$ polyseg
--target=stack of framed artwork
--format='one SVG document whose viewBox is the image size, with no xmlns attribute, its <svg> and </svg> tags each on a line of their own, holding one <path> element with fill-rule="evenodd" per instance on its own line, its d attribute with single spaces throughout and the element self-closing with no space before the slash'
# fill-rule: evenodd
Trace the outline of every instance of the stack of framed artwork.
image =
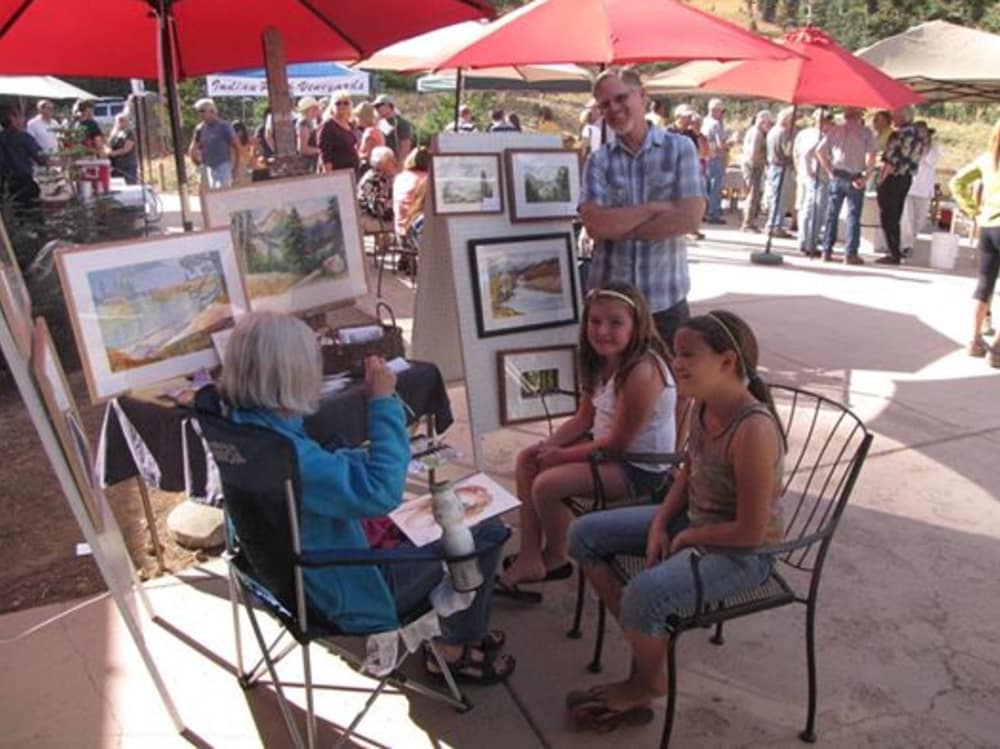
<svg viewBox="0 0 1000 749">
<path fill-rule="evenodd" d="M 435 361 L 450 381 L 464 379 L 477 467 L 484 468 L 480 436 L 505 425 L 572 413 L 577 401 L 569 394 L 576 390 L 575 347 L 581 310 L 571 221 L 577 211 L 580 193 L 580 161 L 576 151 L 562 150 L 559 135 L 504 133 L 442 134 L 435 140 L 431 174 L 431 210 L 427 212 L 425 247 L 430 248 L 421 262 L 414 325 L 414 357 Z"/>
</svg>

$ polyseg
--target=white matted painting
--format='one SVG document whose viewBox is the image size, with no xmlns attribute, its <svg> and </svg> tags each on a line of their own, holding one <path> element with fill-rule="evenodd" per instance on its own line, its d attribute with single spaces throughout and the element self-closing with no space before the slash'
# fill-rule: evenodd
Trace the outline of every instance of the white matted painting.
<svg viewBox="0 0 1000 749">
<path fill-rule="evenodd" d="M 177 235 L 154 239 L 65 249 L 57 254 L 58 269 L 90 394 L 95 402 L 137 387 L 146 386 L 213 367 L 219 363 L 210 334 L 231 327 L 247 306 L 230 232 L 222 230 Z"/>
<path fill-rule="evenodd" d="M 432 158 L 432 175 L 434 210 L 438 215 L 503 213 L 503 198 L 501 189 L 500 158 L 499 154 L 483 153 L 435 154 Z"/>
<path fill-rule="evenodd" d="M 26 360 L 32 355 L 32 344 L 31 300 L 11 243 L 2 219 L 0 217 L 0 309 L 6 318 L 18 349 Z"/>
<path fill-rule="evenodd" d="M 500 411 L 500 424 L 506 425 L 565 416 L 575 413 L 578 405 L 578 385 L 576 361 L 576 345 L 564 345 L 502 351 L 497 352 Z"/>
<path fill-rule="evenodd" d="M 326 174 L 294 179 L 259 182 L 250 186 L 205 192 L 202 196 L 203 215 L 207 227 L 230 227 L 236 253 L 244 273 L 245 288 L 251 309 L 302 313 L 346 303 L 367 293 L 361 232 L 355 192 L 354 172 L 349 169 Z"/>
<path fill-rule="evenodd" d="M 507 171 L 507 183 L 511 208 L 511 220 L 515 222 L 524 221 L 562 219 L 575 217 L 580 200 L 580 158 L 577 151 L 560 149 L 516 150 L 510 149 L 505 152 Z"/>
<path fill-rule="evenodd" d="M 547 234 L 469 240 L 468 244 L 477 318 L 478 334 L 480 338 L 527 330 L 577 323 L 576 273 L 569 232 Z"/>
<path fill-rule="evenodd" d="M 82 426 L 74 399 L 44 318 L 40 317 L 35 321 L 31 362 L 32 373 L 42 395 L 43 402 L 88 513 L 96 531 L 100 532 L 103 527 L 102 513 L 103 493 L 96 475 L 93 454 Z"/>
<path fill-rule="evenodd" d="M 487 519 L 514 509 L 521 504 L 517 498 L 485 474 L 480 472 L 455 482 L 454 489 L 465 510 L 464 523 L 470 528 Z M 431 495 L 427 494 L 416 498 L 405 500 L 397 509 L 388 514 L 390 518 L 416 547 L 424 546 L 441 538 L 442 530 L 433 517 Z"/>
</svg>

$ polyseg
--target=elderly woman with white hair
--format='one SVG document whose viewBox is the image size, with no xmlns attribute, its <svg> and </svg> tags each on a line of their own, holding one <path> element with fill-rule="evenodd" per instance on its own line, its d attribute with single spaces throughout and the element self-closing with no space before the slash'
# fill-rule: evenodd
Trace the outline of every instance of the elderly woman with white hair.
<svg viewBox="0 0 1000 749">
<path fill-rule="evenodd" d="M 303 551 L 370 548 L 363 520 L 381 517 L 400 506 L 411 453 L 403 406 L 395 394 L 396 377 L 380 357 L 369 357 L 365 363 L 369 447 L 327 450 L 307 434 L 303 417 L 318 408 L 322 378 L 318 344 L 314 332 L 298 318 L 275 312 L 254 312 L 241 318 L 227 343 L 221 388 L 227 418 L 233 422 L 267 428 L 289 439 L 296 450 L 301 486 L 299 521 Z M 304 582 L 309 605 L 348 634 L 398 629 L 402 617 L 418 608 L 443 578 L 441 562 L 415 562 L 407 565 L 333 567 L 304 569 Z M 506 639 L 502 631 L 488 629 L 494 577 L 506 531 L 496 519 L 478 524 L 473 530 L 478 547 L 493 547 L 479 558 L 485 582 L 469 607 L 441 619 L 440 651 L 457 679 L 483 684 L 500 682 L 514 671 L 515 659 L 500 652 Z M 430 652 L 424 662 L 431 676 L 445 678 Z M 408 546 L 404 539 L 389 545 L 381 538 L 380 548 Z"/>
<path fill-rule="evenodd" d="M 377 146 L 370 151 L 370 168 L 361 179 L 357 188 L 357 198 L 361 211 L 362 228 L 367 233 L 381 233 L 392 227 L 393 213 L 392 187 L 394 178 L 398 170 L 394 152 L 388 146 Z"/>
</svg>

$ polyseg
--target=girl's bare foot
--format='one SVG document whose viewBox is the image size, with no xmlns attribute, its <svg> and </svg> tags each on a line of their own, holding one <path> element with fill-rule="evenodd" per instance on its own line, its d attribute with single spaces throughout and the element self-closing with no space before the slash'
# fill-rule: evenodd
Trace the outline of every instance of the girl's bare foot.
<svg viewBox="0 0 1000 749">
<path fill-rule="evenodd" d="M 522 582 L 536 581 L 544 578 L 546 571 L 545 565 L 540 555 L 527 555 L 521 552 L 515 558 L 512 564 L 500 576 L 501 582 L 512 587 Z"/>
</svg>

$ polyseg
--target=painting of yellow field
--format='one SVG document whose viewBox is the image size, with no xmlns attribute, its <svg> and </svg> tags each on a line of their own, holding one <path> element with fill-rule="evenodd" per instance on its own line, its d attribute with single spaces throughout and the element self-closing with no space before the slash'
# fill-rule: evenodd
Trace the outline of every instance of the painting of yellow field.
<svg viewBox="0 0 1000 749">
<path fill-rule="evenodd" d="M 245 187 L 206 193 L 202 199 L 206 222 L 211 226 L 229 226 L 239 262 L 243 271 L 244 287 L 252 309 L 269 309 L 292 313 L 311 311 L 348 301 L 366 292 L 353 177 L 349 170 L 320 176 L 260 183 Z"/>
</svg>

